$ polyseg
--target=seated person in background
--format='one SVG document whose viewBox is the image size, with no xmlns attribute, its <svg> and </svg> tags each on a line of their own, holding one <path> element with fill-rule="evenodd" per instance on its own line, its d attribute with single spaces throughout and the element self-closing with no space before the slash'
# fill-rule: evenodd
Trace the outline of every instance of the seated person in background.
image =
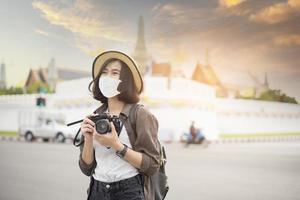
<svg viewBox="0 0 300 200">
<path fill-rule="evenodd" d="M 195 121 L 192 121 L 192 123 L 190 127 L 189 133 L 187 141 L 187 145 L 191 143 L 197 143 L 201 144 L 202 142 L 205 138 L 203 134 L 202 133 L 201 129 L 196 127 L 195 125 Z"/>
</svg>

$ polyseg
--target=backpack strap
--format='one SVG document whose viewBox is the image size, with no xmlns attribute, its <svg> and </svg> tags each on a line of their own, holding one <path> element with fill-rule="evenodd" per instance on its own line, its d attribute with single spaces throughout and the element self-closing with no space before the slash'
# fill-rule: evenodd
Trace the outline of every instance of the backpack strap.
<svg viewBox="0 0 300 200">
<path fill-rule="evenodd" d="M 132 105 L 130 109 L 129 115 L 129 119 L 132 131 L 133 131 L 136 136 L 137 136 L 136 129 L 136 128 L 137 112 L 140 107 L 144 107 L 142 106 L 144 105 L 136 103 Z"/>
</svg>

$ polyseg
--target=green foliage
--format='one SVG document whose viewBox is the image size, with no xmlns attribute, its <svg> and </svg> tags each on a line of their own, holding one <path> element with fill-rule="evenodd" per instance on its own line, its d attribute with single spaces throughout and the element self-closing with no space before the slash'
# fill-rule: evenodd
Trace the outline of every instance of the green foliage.
<svg viewBox="0 0 300 200">
<path fill-rule="evenodd" d="M 27 93 L 31 94 L 34 93 L 38 93 L 38 92 L 41 86 L 42 88 L 43 84 L 42 82 L 36 82 L 32 84 L 27 88 Z"/>
<path fill-rule="evenodd" d="M 51 91 L 48 85 L 40 81 L 35 83 L 34 83 L 27 88 L 27 92 L 28 94 L 39 93 L 51 93 L 54 91 Z"/>
<path fill-rule="evenodd" d="M 15 131 L 10 131 L 0 130 L 0 136 L 4 136 L 17 137 L 18 135 L 19 134 Z"/>
<path fill-rule="evenodd" d="M 39 93 L 52 93 L 55 91 L 51 91 L 49 86 L 46 84 L 42 82 L 36 82 L 27 88 L 25 92 L 22 87 L 12 87 L 8 88 L 0 89 L 0 95 L 4 95 L 21 94 L 26 93 L 30 94 Z"/>
<path fill-rule="evenodd" d="M 283 93 L 279 90 L 268 90 L 266 91 L 261 93 L 258 99 L 260 100 L 271 101 L 284 102 L 288 103 L 292 103 L 296 104 L 298 103 L 294 97 L 290 97 Z"/>
<path fill-rule="evenodd" d="M 298 104 L 298 103 L 294 97 L 287 96 L 284 92 L 283 94 L 280 90 L 274 90 L 270 89 L 261 93 L 258 98 L 253 97 L 249 97 L 243 96 L 239 94 L 236 95 L 236 98 L 247 99 L 252 99 L 266 101 L 273 101 L 280 102 L 291 103 Z"/>
<path fill-rule="evenodd" d="M 0 95 L 4 95 L 19 94 L 23 94 L 23 89 L 20 87 L 12 87 L 8 88 L 0 89 Z"/>
</svg>

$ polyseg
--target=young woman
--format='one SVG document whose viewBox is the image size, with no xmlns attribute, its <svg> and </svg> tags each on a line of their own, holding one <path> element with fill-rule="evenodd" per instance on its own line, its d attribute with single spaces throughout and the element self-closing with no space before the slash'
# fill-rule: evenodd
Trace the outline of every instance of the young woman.
<svg viewBox="0 0 300 200">
<path fill-rule="evenodd" d="M 93 93 L 93 97 L 102 104 L 94 113 L 99 114 L 106 112 L 112 116 L 114 115 L 119 117 L 124 125 L 119 134 L 111 121 L 111 132 L 104 134 L 99 134 L 95 128 L 95 124 L 88 115 L 81 124 L 81 130 L 84 138 L 84 142 L 80 148 L 80 152 L 79 165 L 82 172 L 86 175 L 91 177 L 88 193 L 88 200 L 150 200 L 154 200 L 153 187 L 150 183 L 150 176 L 158 170 L 159 166 L 159 147 L 157 137 L 158 123 L 154 115 L 142 106 L 136 106 L 139 101 L 139 96 L 143 89 L 143 82 L 137 66 L 131 58 L 123 53 L 115 51 L 108 51 L 101 54 L 94 60 L 92 72 L 93 74 L 93 80 L 89 86 L 89 90 Z M 133 123 L 130 119 L 136 119 Z"/>
</svg>

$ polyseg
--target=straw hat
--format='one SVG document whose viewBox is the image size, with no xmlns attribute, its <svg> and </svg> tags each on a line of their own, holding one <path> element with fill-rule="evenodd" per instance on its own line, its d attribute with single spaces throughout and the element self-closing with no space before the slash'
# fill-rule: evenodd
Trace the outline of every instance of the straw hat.
<svg viewBox="0 0 300 200">
<path fill-rule="evenodd" d="M 133 76 L 136 87 L 137 88 L 139 93 L 141 93 L 143 83 L 142 78 L 139 71 L 137 64 L 134 62 L 132 58 L 131 58 L 127 55 L 121 52 L 117 51 L 105 51 L 96 57 L 93 63 L 93 65 L 92 73 L 94 79 L 96 77 L 103 66 L 103 65 L 108 59 L 115 58 L 120 60 L 124 62 L 129 68 Z"/>
</svg>

